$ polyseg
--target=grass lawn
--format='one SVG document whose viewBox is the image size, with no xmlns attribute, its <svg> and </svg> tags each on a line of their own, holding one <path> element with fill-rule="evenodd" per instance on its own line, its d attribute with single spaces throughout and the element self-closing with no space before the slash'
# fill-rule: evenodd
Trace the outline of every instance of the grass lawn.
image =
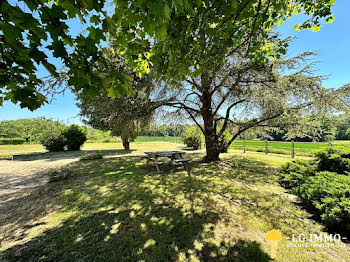
<svg viewBox="0 0 350 262">
<path fill-rule="evenodd" d="M 296 142 L 294 145 L 295 155 L 304 156 L 311 156 L 318 150 L 326 149 L 330 145 L 326 142 L 320 143 L 308 143 Z M 291 155 L 291 144 L 292 143 L 288 142 L 268 141 L 268 152 L 271 153 L 280 154 Z M 246 147 L 246 151 L 265 152 L 265 141 L 257 141 L 247 140 L 245 143 Z M 243 151 L 243 140 L 237 140 L 231 144 L 230 148 Z M 332 145 L 348 145 L 350 141 L 344 140 L 335 140 L 337 141 L 332 141 Z"/>
<path fill-rule="evenodd" d="M 11 212 L 1 213 L 1 246 L 0 251 L 5 261 L 248 261 L 272 261 L 269 257 L 269 246 L 265 240 L 265 233 L 273 228 L 281 230 L 284 239 L 278 244 L 276 261 L 346 261 L 350 256 L 349 244 L 341 248 L 286 247 L 291 241 L 292 234 L 320 234 L 323 228 L 311 219 L 310 215 L 299 206 L 296 197 L 286 193 L 284 189 L 278 185 L 275 167 L 291 159 L 286 156 L 272 155 L 250 152 L 243 155 L 232 150 L 228 153 L 221 156 L 224 161 L 210 164 L 201 162 L 202 154 L 189 154 L 192 169 L 190 175 L 180 167 L 163 166 L 160 175 L 151 168 L 147 169 L 144 162 L 137 156 L 112 158 L 90 161 L 78 162 L 70 166 L 70 176 L 68 180 L 43 185 L 16 202 Z M 154 150 L 155 145 L 146 145 L 140 144 L 138 150 Z"/>
<path fill-rule="evenodd" d="M 176 150 L 183 149 L 186 147 L 182 144 L 166 142 L 135 142 L 131 143 L 131 150 L 128 151 L 124 150 L 121 142 L 117 143 L 85 143 L 83 146 L 81 151 L 55 152 L 50 152 L 46 151 L 42 145 L 35 144 L 29 145 L 0 145 L 0 155 L 5 154 L 10 154 L 15 156 L 15 158 L 28 158 L 41 157 L 64 156 L 78 156 L 86 153 L 93 152 L 101 152 L 108 155 L 133 154 L 143 154 L 144 151 L 169 150 Z"/>
</svg>

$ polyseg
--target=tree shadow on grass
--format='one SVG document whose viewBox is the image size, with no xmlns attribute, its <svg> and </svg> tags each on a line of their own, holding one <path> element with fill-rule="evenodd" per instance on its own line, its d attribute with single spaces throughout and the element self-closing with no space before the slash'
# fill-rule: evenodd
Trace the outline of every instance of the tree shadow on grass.
<svg viewBox="0 0 350 262">
<path fill-rule="evenodd" d="M 135 261 L 139 260 L 150 261 L 173 261 L 194 257 L 202 261 L 269 261 L 267 254 L 263 252 L 258 243 L 241 240 L 235 243 L 222 241 L 216 245 L 207 240 L 214 239 L 214 233 L 211 227 L 220 221 L 225 214 L 217 210 L 210 194 L 213 190 L 203 181 L 198 178 L 198 174 L 189 177 L 185 171 L 173 170 L 167 174 L 148 173 L 143 169 L 144 163 L 131 158 L 107 159 L 76 164 L 71 167 L 73 175 L 66 181 L 62 181 L 52 185 L 44 185 L 22 200 L 18 212 L 20 216 L 7 219 L 7 223 L 20 223 L 24 229 L 33 229 L 44 224 L 33 220 L 35 214 L 39 217 L 40 213 L 60 207 L 60 212 L 73 212 L 73 214 L 56 227 L 49 229 L 24 243 L 7 249 L 2 256 L 9 261 Z M 42 201 L 40 192 L 47 196 Z M 20 239 L 27 237 L 24 231 Z M 26 219 L 33 222 L 25 224 Z M 30 210 L 34 206 L 37 210 Z"/>
<path fill-rule="evenodd" d="M 146 214 L 129 217 L 135 210 L 128 209 L 117 213 L 106 211 L 98 212 L 82 218 L 72 218 L 63 223 L 60 227 L 47 231 L 42 235 L 22 245 L 11 248 L 4 253 L 4 258 L 9 261 L 140 261 L 177 261 L 181 258 L 195 257 L 203 261 L 252 261 L 259 262 L 270 261 L 268 255 L 263 251 L 259 243 L 240 240 L 232 247 L 223 242 L 218 245 L 205 244 L 196 250 L 193 244 L 203 230 L 203 225 L 215 218 L 208 214 L 189 216 L 184 216 L 181 211 L 176 209 L 156 210 Z M 156 219 L 159 211 L 161 215 L 160 220 Z"/>
</svg>

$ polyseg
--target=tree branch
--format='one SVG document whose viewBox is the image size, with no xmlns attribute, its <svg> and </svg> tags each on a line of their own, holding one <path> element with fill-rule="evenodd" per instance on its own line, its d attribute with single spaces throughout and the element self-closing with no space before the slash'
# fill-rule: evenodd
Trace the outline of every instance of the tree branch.
<svg viewBox="0 0 350 262">
<path fill-rule="evenodd" d="M 226 114 L 223 126 L 222 127 L 218 134 L 218 138 L 219 137 L 223 134 L 227 127 L 229 121 L 229 117 L 231 109 L 235 106 L 245 101 L 246 101 L 246 99 L 242 99 L 238 101 L 237 101 L 229 106 L 226 111 Z"/>
</svg>

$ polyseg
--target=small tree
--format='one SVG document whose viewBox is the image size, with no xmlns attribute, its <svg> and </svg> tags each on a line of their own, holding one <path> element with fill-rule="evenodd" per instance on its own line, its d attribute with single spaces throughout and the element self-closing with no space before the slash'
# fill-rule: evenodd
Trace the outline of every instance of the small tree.
<svg viewBox="0 0 350 262">
<path fill-rule="evenodd" d="M 86 134 L 83 128 L 77 125 L 72 125 L 68 127 L 62 134 L 66 139 L 67 150 L 80 150 L 81 147 L 87 139 L 86 136 Z"/>
<path fill-rule="evenodd" d="M 108 67 L 103 67 L 103 74 L 109 74 L 116 71 L 121 72 L 127 75 L 132 80 L 134 93 L 133 97 L 124 95 L 118 98 L 111 98 L 109 93 L 111 89 L 104 89 L 95 97 L 91 97 L 83 93 L 77 93 L 79 101 L 78 106 L 81 110 L 80 115 L 82 116 L 85 123 L 95 128 L 107 131 L 108 130 L 115 136 L 121 136 L 124 149 L 129 151 L 130 147 L 130 141 L 148 129 L 153 116 L 153 112 L 159 105 L 151 101 L 150 96 L 151 92 L 155 87 L 152 74 L 146 75 L 141 78 L 134 73 L 125 63 L 121 57 L 112 48 L 104 50 L 109 59 Z M 111 82 L 111 87 L 117 83 Z"/>
<path fill-rule="evenodd" d="M 182 139 L 184 143 L 185 144 L 189 147 L 194 147 L 192 148 L 197 149 L 201 148 L 201 146 L 203 139 L 203 135 L 200 129 L 196 126 L 190 126 L 184 131 Z"/>
</svg>

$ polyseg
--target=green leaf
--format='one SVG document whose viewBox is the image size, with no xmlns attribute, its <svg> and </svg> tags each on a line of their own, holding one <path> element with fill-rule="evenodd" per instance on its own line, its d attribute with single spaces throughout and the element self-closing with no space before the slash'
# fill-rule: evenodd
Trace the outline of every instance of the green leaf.
<svg viewBox="0 0 350 262">
<path fill-rule="evenodd" d="M 164 8 L 164 13 L 166 18 L 169 19 L 170 19 L 170 13 L 171 11 L 167 3 L 165 3 Z"/>
<path fill-rule="evenodd" d="M 108 89 L 108 96 L 113 98 L 117 97 L 121 97 L 123 94 L 123 88 L 122 90 L 121 86 L 116 86 L 118 87 L 112 87 Z"/>
<path fill-rule="evenodd" d="M 174 7 L 176 11 L 181 12 L 183 11 L 183 1 L 181 0 L 173 0 L 172 2 Z"/>
<path fill-rule="evenodd" d="M 335 19 L 335 17 L 334 16 L 330 16 L 332 17 L 328 17 L 326 20 L 326 23 L 332 23 Z"/>
<path fill-rule="evenodd" d="M 64 58 L 65 57 L 68 55 L 64 46 L 64 45 L 63 41 L 55 41 L 49 46 L 47 47 L 52 50 L 53 50 L 53 56 L 56 57 Z"/>
<path fill-rule="evenodd" d="M 166 37 L 167 33 L 167 29 L 165 25 L 162 25 L 156 32 L 157 36 L 161 39 L 159 40 L 164 40 Z"/>
<path fill-rule="evenodd" d="M 51 75 L 58 76 L 57 72 L 55 71 L 57 70 L 55 66 L 52 64 L 46 61 L 43 61 L 42 64 L 48 71 Z"/>
<path fill-rule="evenodd" d="M 315 32 L 319 31 L 321 27 L 322 26 L 318 26 L 315 25 L 311 26 L 312 31 Z"/>
<path fill-rule="evenodd" d="M 95 23 L 97 26 L 100 22 L 100 17 L 96 15 L 94 15 L 90 18 L 90 22 L 93 23 Z"/>
</svg>

